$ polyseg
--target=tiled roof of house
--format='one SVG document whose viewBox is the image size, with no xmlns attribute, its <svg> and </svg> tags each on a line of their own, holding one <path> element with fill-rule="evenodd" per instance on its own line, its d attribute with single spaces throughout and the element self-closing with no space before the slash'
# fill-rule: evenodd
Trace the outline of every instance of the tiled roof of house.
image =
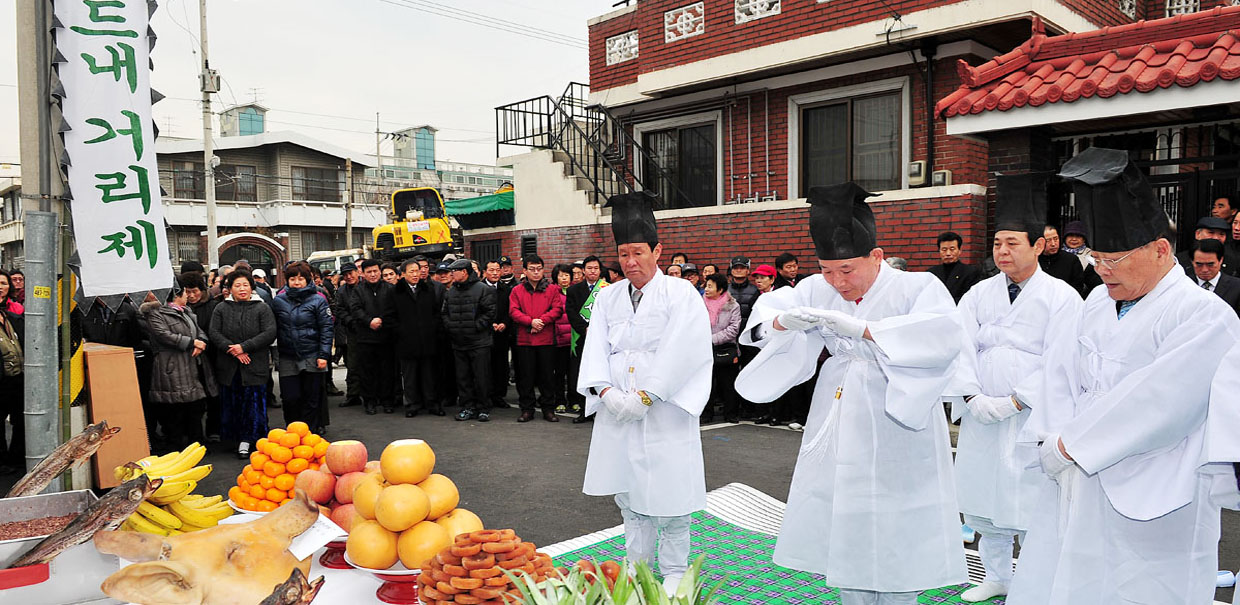
<svg viewBox="0 0 1240 605">
<path fill-rule="evenodd" d="M 1173 86 L 1188 87 L 1218 78 L 1229 80 L 1240 78 L 1240 7 L 1220 7 L 1211 10 L 1080 33 L 1046 37 L 1041 21 L 1035 17 L 1032 37 L 1019 47 L 974 68 L 960 60 L 958 67 L 963 83 L 961 87 L 936 104 L 936 114 L 945 118 L 1050 103 L 1069 103 L 1084 98 L 1148 92 Z"/>
</svg>

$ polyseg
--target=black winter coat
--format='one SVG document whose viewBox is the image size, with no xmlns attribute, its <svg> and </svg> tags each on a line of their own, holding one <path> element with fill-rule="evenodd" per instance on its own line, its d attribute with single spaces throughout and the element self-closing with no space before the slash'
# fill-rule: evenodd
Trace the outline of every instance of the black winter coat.
<svg viewBox="0 0 1240 605">
<path fill-rule="evenodd" d="M 448 290 L 444 298 L 442 314 L 444 324 L 451 338 L 453 348 L 457 350 L 470 350 L 492 346 L 493 325 L 496 311 L 496 290 L 481 283 L 476 275 L 471 274 L 467 281 L 455 284 Z"/>
<path fill-rule="evenodd" d="M 382 321 L 395 334 L 395 353 L 399 359 L 423 359 L 436 356 L 439 351 L 436 340 L 443 336 L 440 314 L 445 294 L 442 284 L 428 280 L 421 280 L 414 289 L 402 280 L 393 287 L 387 313 Z"/>
<path fill-rule="evenodd" d="M 370 324 L 373 319 L 383 317 L 392 286 L 383 281 L 372 284 L 363 281 L 350 288 L 347 309 L 353 325 L 353 331 L 350 335 L 350 344 L 384 344 L 390 341 L 390 332 L 385 325 L 376 330 L 371 328 Z"/>
<path fill-rule="evenodd" d="M 252 298 L 246 301 L 225 300 L 218 305 L 213 313 L 209 334 L 211 342 L 216 348 L 215 365 L 216 378 L 220 384 L 231 385 L 234 377 L 240 372 L 242 386 L 265 386 L 271 374 L 270 348 L 278 333 L 274 316 L 270 307 L 259 299 Z M 232 344 L 241 344 L 244 352 L 249 354 L 252 363 L 244 365 L 227 352 Z"/>
<path fill-rule="evenodd" d="M 181 310 L 152 301 L 141 304 L 139 320 L 148 335 L 153 358 L 150 383 L 148 391 L 151 401 L 163 403 L 186 403 L 198 401 L 217 394 L 215 379 L 207 355 L 193 356 L 195 340 L 207 341 L 208 336 L 198 325 L 193 313 L 189 309 Z"/>
<path fill-rule="evenodd" d="M 729 282 L 728 292 L 735 301 L 739 304 L 742 318 L 742 328 L 746 325 L 754 304 L 758 297 L 760 292 L 754 284 L 746 282 L 743 286 L 738 286 L 735 281 L 730 279 Z"/>
<path fill-rule="evenodd" d="M 331 360 L 334 328 L 328 301 L 320 294 L 315 286 L 311 285 L 300 289 L 287 288 L 274 298 L 272 304 L 278 331 L 278 346 L 280 358 L 300 360 Z"/>
<path fill-rule="evenodd" d="M 96 300 L 90 307 L 83 319 L 82 326 L 84 340 L 91 342 L 123 347 L 128 347 L 140 352 L 147 349 L 146 336 L 139 321 L 137 308 L 128 300 L 123 301 L 114 312 L 108 312 L 106 321 L 103 302 Z"/>
</svg>

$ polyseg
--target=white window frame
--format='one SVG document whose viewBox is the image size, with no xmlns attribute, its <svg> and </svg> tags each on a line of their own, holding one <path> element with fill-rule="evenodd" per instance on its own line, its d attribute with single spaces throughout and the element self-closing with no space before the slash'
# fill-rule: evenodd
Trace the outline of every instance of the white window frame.
<svg viewBox="0 0 1240 605">
<path fill-rule="evenodd" d="M 865 96 L 887 92 L 899 91 L 901 98 L 901 132 L 899 169 L 901 182 L 901 190 L 909 188 L 907 169 L 907 165 L 911 157 L 912 135 L 913 125 L 912 121 L 910 79 L 906 76 L 812 92 L 790 96 L 788 100 L 788 199 L 797 199 L 803 197 L 800 188 L 800 119 L 802 107 L 840 99 Z"/>
<path fill-rule="evenodd" d="M 724 164 L 723 115 L 721 110 L 717 110 L 638 123 L 633 125 L 633 135 L 635 146 L 633 150 L 634 165 L 633 170 L 639 182 L 644 180 L 644 156 L 637 147 L 641 145 L 646 133 L 665 129 L 714 123 L 716 136 L 717 206 L 722 206 L 724 201 L 725 184 Z"/>
</svg>

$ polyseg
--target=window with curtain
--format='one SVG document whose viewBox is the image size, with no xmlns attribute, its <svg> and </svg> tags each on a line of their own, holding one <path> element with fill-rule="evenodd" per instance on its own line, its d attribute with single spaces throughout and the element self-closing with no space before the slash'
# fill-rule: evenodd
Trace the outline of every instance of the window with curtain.
<svg viewBox="0 0 1240 605">
<path fill-rule="evenodd" d="M 292 179 L 293 199 L 300 201 L 340 201 L 342 197 L 342 184 L 340 180 L 340 171 L 334 168 L 317 168 L 294 166 L 292 170 Z"/>
<path fill-rule="evenodd" d="M 215 171 L 216 199 L 220 201 L 247 201 L 252 202 L 257 201 L 257 190 L 256 167 L 252 166 L 221 164 Z"/>
<path fill-rule="evenodd" d="M 658 196 L 662 208 L 680 208 L 718 205 L 718 154 L 716 140 L 716 126 L 714 122 L 710 123 L 651 131 L 642 133 L 642 144 L 649 153 L 643 160 L 642 180 L 647 189 Z"/>
<path fill-rule="evenodd" d="M 802 108 L 800 118 L 800 176 L 802 197 L 813 187 L 829 185 L 852 180 L 871 192 L 901 188 L 901 97 L 899 91 L 877 95 L 846 99 Z"/>
</svg>

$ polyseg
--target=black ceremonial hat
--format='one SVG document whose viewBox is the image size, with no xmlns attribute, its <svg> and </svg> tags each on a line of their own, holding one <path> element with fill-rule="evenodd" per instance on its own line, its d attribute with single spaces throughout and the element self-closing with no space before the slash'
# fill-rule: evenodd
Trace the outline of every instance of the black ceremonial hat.
<svg viewBox="0 0 1240 605">
<path fill-rule="evenodd" d="M 998 175 L 997 180 L 996 205 L 996 232 L 1006 230 L 1040 234 L 1046 224 L 1047 208 L 1047 190 L 1048 174 L 1032 174 Z"/>
<path fill-rule="evenodd" d="M 1170 231 L 1170 221 L 1144 175 L 1130 159 L 1127 151 L 1094 147 L 1087 149 L 1065 163 L 1059 175 L 1072 183 L 1077 209 L 1085 226 L 1087 239 L 1094 250 L 1109 253 L 1133 250 L 1164 236 Z"/>
<path fill-rule="evenodd" d="M 811 188 L 807 200 L 810 205 L 810 232 L 816 248 L 816 254 L 819 260 L 839 260 L 867 256 L 876 246 L 876 226 L 873 213 L 866 199 L 877 194 L 870 193 L 853 182 L 847 182 L 835 185 Z"/>
<path fill-rule="evenodd" d="M 612 210 L 611 220 L 613 235 L 617 245 L 632 243 L 647 243 L 652 246 L 659 242 L 653 207 L 656 197 L 646 192 L 634 192 L 612 196 L 604 206 Z"/>
</svg>

